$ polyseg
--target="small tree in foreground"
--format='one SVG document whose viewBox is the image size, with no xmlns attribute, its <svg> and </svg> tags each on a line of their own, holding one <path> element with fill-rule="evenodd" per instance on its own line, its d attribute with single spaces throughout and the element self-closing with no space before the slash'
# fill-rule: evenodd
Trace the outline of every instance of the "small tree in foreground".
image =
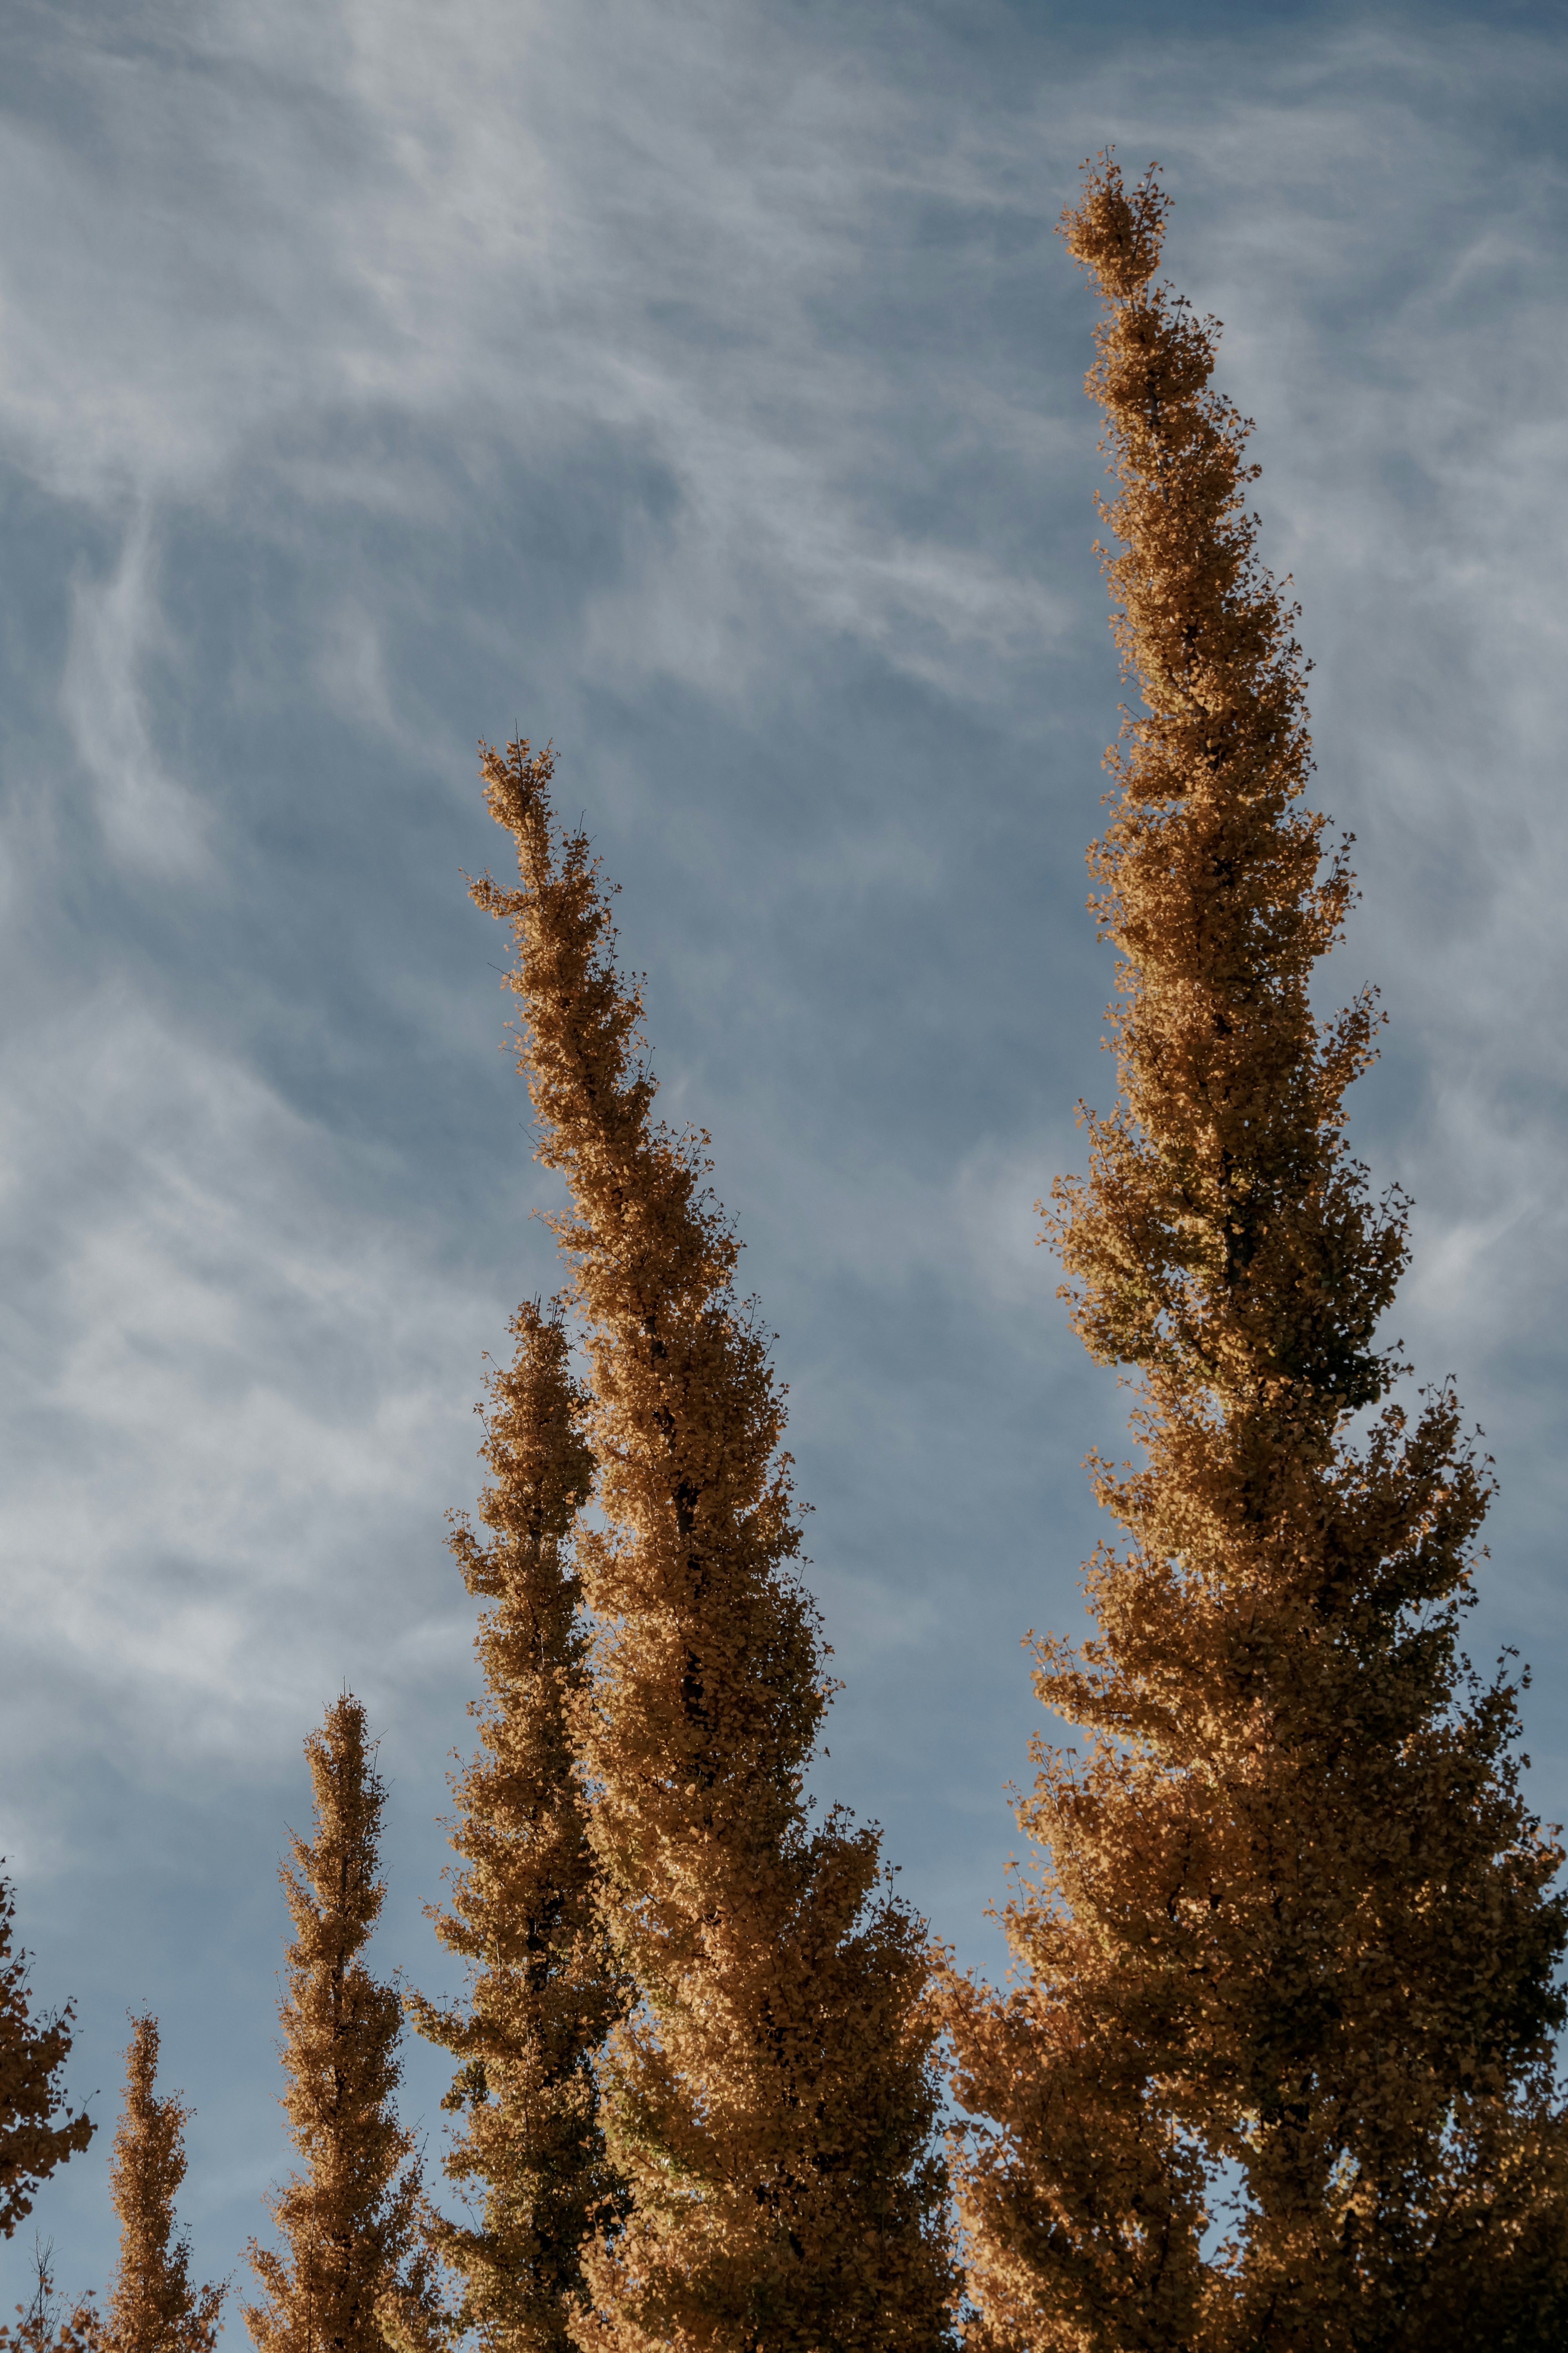
<svg viewBox="0 0 1568 2353">
<path fill-rule="evenodd" d="M 399 2125 L 392 2104 L 400 2077 L 401 2006 L 396 1989 L 374 1978 L 359 1957 L 384 1900 L 377 1852 L 385 1788 L 374 1768 L 363 1705 L 347 1693 L 327 1709 L 322 1727 L 304 1743 L 316 1805 L 313 1838 L 290 1837 L 295 1867 L 280 1873 L 295 1934 L 286 1956 L 286 1993 L 279 2009 L 283 2065 L 289 2083 L 282 2102 L 303 2167 L 268 2198 L 269 2211 L 287 2248 L 282 2254 L 251 2241 L 248 2253 L 264 2294 L 244 2315 L 258 2353 L 387 2353 L 388 2339 L 377 2313 L 417 2339 L 431 2304 L 418 2231 L 420 2195 L 412 2137 Z"/>
<path fill-rule="evenodd" d="M 579 1620 L 582 1588 L 569 1555 L 575 1518 L 592 1486 L 595 1462 L 578 1427 L 584 1401 L 571 1377 L 567 1338 L 558 1320 L 526 1303 L 514 1320 L 516 1358 L 492 1380 L 483 1455 L 493 1476 L 480 1509 L 492 1538 L 487 1546 L 460 1525 L 453 1543 L 469 1592 L 490 1601 L 476 1642 L 486 1688 L 480 1723 L 481 1751 L 454 1785 L 461 1810 L 451 1840 L 464 1865 L 437 1933 L 473 1970 L 468 2014 L 414 1997 L 407 2007 L 420 2031 L 462 2062 L 446 2105 L 463 2119 L 446 2173 L 483 2196 L 479 2228 L 433 2221 L 430 2242 L 463 2285 L 454 2331 L 474 2330 L 487 2353 L 562 2353 L 584 2295 L 581 2248 L 614 2230 L 626 2203 L 599 2126 L 594 2060 L 626 2003 L 597 1902 L 599 1872 L 587 1839 L 586 1800 L 576 1776 L 571 1714 L 586 1691 L 585 1635 Z"/>
<path fill-rule="evenodd" d="M 582 834 L 556 841 L 548 792 L 552 758 L 518 743 L 482 757 L 489 807 L 516 843 L 521 888 L 476 887 L 478 902 L 513 925 L 525 1070 L 545 1164 L 564 1173 L 572 1207 L 557 1225 L 585 1329 L 592 1398 L 585 1432 L 599 1463 L 603 1528 L 580 1536 L 576 1559 L 601 1633 L 593 1683 L 573 1709 L 611 1939 L 641 2005 L 611 2036 L 600 2080 L 609 2147 L 633 2198 L 625 2227 L 582 2259 L 593 2309 L 574 2327 L 581 2346 L 710 2353 L 926 2353 L 944 2341 L 952 2291 L 941 2168 L 928 2150 L 935 2104 L 928 2034 L 914 2020 L 924 1973 L 919 1922 L 878 1891 L 878 1839 L 835 1816 L 813 1829 L 802 1787 L 829 1692 L 814 1613 L 796 1579 L 783 1409 L 763 1338 L 731 1287 L 739 1243 L 707 1192 L 703 1142 L 653 1121 L 654 1082 L 637 1058 L 640 998 L 616 973 L 607 899 Z"/>
<path fill-rule="evenodd" d="M 16 2325 L 0 2326 L 0 2353 L 96 2353 L 101 2337 L 101 2322 L 93 2303 L 87 2298 L 67 2312 L 63 2298 L 57 2295 L 52 2274 L 52 2242 L 35 2242 L 35 2287 L 27 2303 L 16 2305 Z"/>
<path fill-rule="evenodd" d="M 56 2014 L 36 2019 L 28 2004 L 27 1954 L 11 1945 L 14 1901 L 8 1883 L 0 1878 L 0 2235 L 7 2239 L 30 2211 L 38 2188 L 60 2163 L 86 2148 L 95 2128 L 89 2117 L 64 2106 L 58 2078 L 71 2048 L 69 2003 Z"/>
<path fill-rule="evenodd" d="M 952 1978 L 945 1996 L 962 2103 L 991 2128 L 973 2144 L 958 2184 L 984 2336 L 992 2344 L 1094 2353 L 1383 2353 L 1561 2346 L 1568 2336 L 1563 2149 L 1551 2077 L 1565 1910 L 1549 1887 L 1562 1858 L 1521 1799 L 1513 1686 L 1473 1684 L 1456 1643 L 1489 1491 L 1446 1388 L 1408 1410 L 1389 1395 L 1404 1369 L 1374 1337 L 1407 1255 L 1403 1202 L 1373 1202 L 1342 1141 L 1344 1091 L 1372 1053 L 1367 1000 L 1320 1030 L 1308 999 L 1311 970 L 1338 936 L 1352 882 L 1300 799 L 1310 762 L 1294 617 L 1255 558 L 1243 420 L 1209 387 L 1216 331 L 1154 281 L 1166 202 L 1152 177 L 1130 194 L 1106 161 L 1064 223 L 1069 247 L 1106 299 L 1090 390 L 1103 406 L 1120 492 L 1108 518 L 1122 549 L 1106 559 L 1122 655 L 1144 701 L 1111 755 L 1113 816 L 1091 856 L 1102 930 L 1121 949 L 1117 1109 L 1092 1118 L 1089 1178 L 1056 1188 L 1074 1324 L 1095 1358 L 1137 1368 L 1139 1468 L 1094 1467 L 1098 1496 L 1125 1531 L 1089 1568 L 1093 1640 L 1037 1645 L 1039 1697 L 1080 1731 L 1080 1750 L 1047 1750 L 1019 1819 L 1047 1859 L 1005 1915 L 1022 1983 L 1005 2000 Z M 1227 2242 L 1205 2242 L 1212 2184 L 1238 2185 Z"/>
<path fill-rule="evenodd" d="M 155 2017 L 135 2017 L 127 2054 L 127 2087 L 110 2175 L 111 2198 L 121 2223 L 119 2264 L 101 2324 L 89 2317 L 86 2329 L 97 2353 L 214 2353 L 226 2287 L 191 2283 L 189 2238 L 176 2228 L 174 2205 L 186 2169 L 183 2130 L 192 2112 L 175 2093 L 160 2099 L 154 2089 L 160 2031 Z"/>
</svg>

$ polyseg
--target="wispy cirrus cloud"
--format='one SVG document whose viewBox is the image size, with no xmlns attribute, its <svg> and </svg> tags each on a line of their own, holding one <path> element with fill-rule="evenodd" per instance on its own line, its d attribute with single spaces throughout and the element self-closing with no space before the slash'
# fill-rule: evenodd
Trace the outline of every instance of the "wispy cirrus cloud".
<svg viewBox="0 0 1568 2353">
<path fill-rule="evenodd" d="M 127 525 L 118 562 L 107 578 L 78 577 L 73 586 L 70 637 L 61 684 L 61 702 L 74 747 L 89 777 L 108 844 L 118 860 L 164 878 L 198 879 L 211 871 L 200 799 L 168 776 L 150 727 L 142 684 L 142 664 L 171 642 L 157 602 L 152 523 L 144 506 Z"/>
</svg>

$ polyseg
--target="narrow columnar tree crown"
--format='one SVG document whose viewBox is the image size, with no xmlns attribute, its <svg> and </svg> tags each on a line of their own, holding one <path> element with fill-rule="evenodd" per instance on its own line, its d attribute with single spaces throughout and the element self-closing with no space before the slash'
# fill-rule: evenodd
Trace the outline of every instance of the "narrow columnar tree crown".
<svg viewBox="0 0 1568 2353">
<path fill-rule="evenodd" d="M 8 2239 L 31 2209 L 37 2189 L 59 2164 L 86 2147 L 95 2127 L 88 2117 L 65 2106 L 59 2077 L 71 2048 L 71 2005 L 52 2015 L 35 2016 L 28 2002 L 27 1954 L 13 1947 L 14 1899 L 8 1883 L 0 1878 L 0 2235 Z"/>
<path fill-rule="evenodd" d="M 437 1933 L 473 1972 L 467 2012 L 413 1997 L 408 2008 L 420 2031 L 462 2062 L 446 2104 L 462 2121 L 445 2171 L 481 2204 L 476 2227 L 437 2222 L 431 2242 L 463 2284 L 455 2326 L 497 2353 L 563 2353 L 583 2293 L 582 2244 L 616 2230 L 626 2202 L 599 2126 L 594 2061 L 626 2000 L 596 1899 L 599 1872 L 587 1838 L 587 1805 L 577 1774 L 570 1713 L 586 1688 L 585 1643 L 570 1540 L 595 1467 L 579 1427 L 584 1402 L 571 1377 L 568 1341 L 558 1318 L 526 1303 L 515 1317 L 516 1357 L 491 1383 L 483 1456 L 493 1476 L 480 1507 L 489 1543 L 459 1524 L 453 1543 L 469 1592 L 489 1600 L 476 1643 L 487 1694 L 480 1713 L 480 1751 L 454 1785 L 460 1810 L 451 1841 L 463 1862 Z"/>
<path fill-rule="evenodd" d="M 127 2057 L 126 2094 L 110 2174 L 111 2198 L 121 2223 L 119 2263 L 102 2323 L 89 2327 L 96 2353 L 214 2353 L 225 2289 L 220 2285 L 195 2286 L 189 2276 L 189 2241 L 175 2226 L 175 2199 L 186 2170 L 183 2129 L 192 2112 L 175 2093 L 160 2099 L 154 2088 L 159 2051 L 158 2021 L 150 2015 L 134 2019 Z"/>
<path fill-rule="evenodd" d="M 573 1724 L 593 1795 L 590 1826 L 616 1956 L 640 1999 L 607 2045 L 601 2098 L 609 2148 L 633 2199 L 624 2228 L 583 2256 L 592 2308 L 575 2328 L 582 2346 L 787 2353 L 939 2346 L 952 2293 L 940 2168 L 928 2151 L 935 2100 L 926 2034 L 912 2022 L 923 1971 L 918 1923 L 879 1889 L 877 1838 L 833 1816 L 814 1829 L 802 1789 L 828 1692 L 814 1610 L 797 1582 L 783 1409 L 763 1335 L 731 1288 L 738 1242 L 706 1188 L 705 1137 L 675 1134 L 653 1120 L 654 1083 L 639 1056 L 640 997 L 616 973 L 607 897 L 582 834 L 555 839 L 548 794 L 551 757 L 519 743 L 482 758 L 489 808 L 515 840 L 521 887 L 476 886 L 479 903 L 513 924 L 522 1051 L 544 1164 L 565 1174 L 572 1208 L 557 1225 L 586 1335 L 591 1398 L 585 1433 L 598 1462 L 602 1526 L 579 1537 L 577 1564 L 601 1630 L 592 1686 L 574 1700 Z"/>
<path fill-rule="evenodd" d="M 1371 1001 L 1320 1027 L 1308 988 L 1350 905 L 1352 879 L 1301 797 L 1310 765 L 1296 618 L 1256 558 L 1246 422 L 1209 386 L 1218 330 L 1155 282 L 1166 202 L 1152 174 L 1131 191 L 1105 159 L 1064 222 L 1068 246 L 1105 298 L 1089 389 L 1106 416 L 1118 552 L 1104 556 L 1125 670 L 1142 700 L 1110 755 L 1111 821 L 1090 854 L 1100 927 L 1121 955 L 1111 1034 L 1121 1095 L 1109 1117 L 1089 1116 L 1089 1174 L 1057 1187 L 1054 1225 L 1076 1327 L 1096 1359 L 1133 1368 L 1140 1465 L 1093 1464 L 1098 1495 L 1124 1534 L 1089 1567 L 1093 1640 L 1037 1644 L 1039 1698 L 1079 1731 L 1077 1749 L 1037 1748 L 1038 1778 L 1019 1816 L 1043 1859 L 1005 1915 L 1021 1982 L 1006 2000 L 950 1978 L 945 1997 L 963 2104 L 988 2124 L 960 2171 L 973 2290 L 990 2343 L 1041 2348 L 1341 2353 L 1561 2343 L 1564 2262 L 1562 2143 L 1550 2086 L 1564 1907 L 1549 1888 L 1562 1856 L 1521 1799 L 1514 1688 L 1473 1682 L 1456 1644 L 1489 1490 L 1447 1387 L 1397 1401 L 1404 1368 L 1376 1336 L 1407 1254 L 1403 1200 L 1373 1199 L 1342 1138 L 1344 1092 L 1373 1050 Z"/>
<path fill-rule="evenodd" d="M 285 1995 L 279 2008 L 287 2089 L 281 2100 L 302 2166 L 267 2201 L 284 2252 L 250 2242 L 249 2256 L 263 2295 L 244 2315 L 258 2353 L 388 2353 L 384 2321 L 399 2310 L 416 2337 L 430 2302 L 418 2231 L 421 2200 L 412 2137 L 397 2121 L 393 2102 L 400 2077 L 401 2008 L 396 1989 L 373 1977 L 360 1957 L 381 1910 L 384 1889 L 378 1874 L 378 1842 L 385 1788 L 374 1767 L 363 1705 L 347 1694 L 327 1708 L 322 1726 L 304 1743 L 316 1807 L 313 1837 L 290 1836 L 295 1867 L 279 1873 L 295 1935 L 286 1953 Z"/>
</svg>

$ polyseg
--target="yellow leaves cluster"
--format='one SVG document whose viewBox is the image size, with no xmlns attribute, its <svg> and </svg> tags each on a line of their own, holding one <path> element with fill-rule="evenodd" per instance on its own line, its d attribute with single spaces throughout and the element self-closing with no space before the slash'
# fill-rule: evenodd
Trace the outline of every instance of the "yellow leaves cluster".
<svg viewBox="0 0 1568 2353">
<path fill-rule="evenodd" d="M 282 2103 L 302 2166 L 267 2201 L 286 2253 L 251 2242 L 247 2253 L 263 2294 L 243 2315 L 258 2353 L 314 2353 L 327 2344 L 344 2353 L 383 2353 L 434 2321 L 426 2261 L 418 2244 L 419 2191 L 413 2136 L 397 2123 L 393 2104 L 400 2075 L 401 2009 L 395 1989 L 374 1978 L 359 1957 L 381 1911 L 384 1890 L 378 1874 L 379 1833 L 386 1789 L 374 1766 L 363 1707 L 345 1692 L 305 1743 L 316 1810 L 313 1837 L 290 1836 L 294 1866 L 279 1873 L 295 1936 L 286 1953 L 282 2055 L 288 2087 Z"/>
<path fill-rule="evenodd" d="M 84 2331 L 96 2353 L 214 2353 L 225 2291 L 222 2286 L 195 2287 L 190 2280 L 188 2243 L 175 2228 L 174 2201 L 186 2169 L 183 2130 L 191 2112 L 175 2094 L 160 2098 L 154 2090 L 160 2040 L 157 2021 L 150 2015 L 134 2019 L 127 2057 L 126 2094 L 110 2169 L 110 2195 L 121 2223 L 119 2264 L 103 2323 L 89 2316 Z"/>
<path fill-rule="evenodd" d="M 39 2248 L 36 2292 L 28 2307 L 17 2306 L 17 2326 L 0 2327 L 0 2353 L 214 2353 L 225 2288 L 191 2283 L 188 2240 L 176 2228 L 174 2205 L 186 2168 L 183 2130 L 191 2112 L 175 2094 L 160 2098 L 155 2090 L 160 2031 L 153 2016 L 133 2018 L 124 2102 L 110 2170 L 110 2197 L 121 2224 L 119 2264 L 104 2314 L 89 2296 L 63 2314 L 55 2298 L 47 2249 Z M 60 2017 L 41 2022 L 31 2020 L 26 1998 L 25 1955 L 10 1950 L 10 1891 L 0 1882 L 0 2226 L 8 2238 L 41 2179 L 64 2158 L 85 2147 L 94 2128 L 84 2116 L 53 2120 L 59 2103 L 53 2080 L 70 2047 L 68 2007 Z"/>
<path fill-rule="evenodd" d="M 520 742 L 482 756 L 489 806 L 517 844 L 520 888 L 478 884 L 475 898 L 514 929 L 521 1047 L 545 1164 L 565 1175 L 571 1205 L 555 1229 L 570 1265 L 589 1368 L 583 1432 L 597 1463 L 601 1526 L 578 1533 L 575 1565 L 598 1630 L 592 1683 L 568 1698 L 609 1936 L 639 2006 L 611 2031 L 600 2072 L 604 2129 L 631 2202 L 619 2230 L 583 2251 L 589 2306 L 573 2323 L 582 2348 L 933 2348 L 945 2341 L 953 2292 L 940 2167 L 927 2151 L 936 2101 L 927 2028 L 916 2017 L 923 1971 L 918 1923 L 879 1889 L 876 1838 L 833 1815 L 814 1829 L 801 1794 L 827 1693 L 814 1610 L 798 1584 L 783 1409 L 763 1336 L 731 1287 L 738 1243 L 707 1188 L 706 1139 L 653 1121 L 654 1085 L 638 1056 L 641 1001 L 616 972 L 607 895 L 581 834 L 556 839 L 548 795 L 552 759 Z"/>
<path fill-rule="evenodd" d="M 1022 1985 L 1006 2001 L 950 1978 L 942 1993 L 961 2102 L 980 2120 L 957 2182 L 982 2334 L 990 2343 L 1091 2348 L 1363 2348 L 1558 2342 L 1568 2328 L 1565 2142 L 1551 2084 L 1565 1908 L 1549 1888 L 1563 1857 L 1521 1800 L 1512 1687 L 1473 1688 L 1456 1642 L 1489 1482 L 1466 1447 L 1452 1394 L 1427 1392 L 1413 1419 L 1387 1397 L 1401 1368 L 1375 1339 L 1406 1257 L 1403 1201 L 1373 1202 L 1342 1143 L 1344 1091 L 1373 1051 L 1370 1000 L 1321 1031 L 1307 997 L 1313 964 L 1334 944 L 1353 888 L 1342 854 L 1324 860 L 1322 818 L 1299 808 L 1310 758 L 1295 619 L 1255 557 L 1243 419 L 1210 388 L 1216 330 L 1152 281 L 1165 204 L 1152 177 L 1131 194 L 1103 160 L 1063 228 L 1106 300 L 1089 388 L 1104 411 L 1118 495 L 1105 512 L 1121 552 L 1105 558 L 1121 649 L 1143 700 L 1108 760 L 1119 790 L 1091 861 L 1100 924 L 1122 952 L 1112 1036 L 1121 1094 L 1109 1118 L 1091 1116 L 1089 1176 L 1057 1187 L 1054 1228 L 1077 1328 L 1094 1355 L 1141 1375 L 1136 1470 L 1092 1465 L 1099 1496 L 1126 1535 L 1089 1567 L 1093 1641 L 1037 1645 L 1038 1696 L 1082 1732 L 1080 1750 L 1046 1751 L 1018 1817 L 1042 1860 L 1005 1915 Z M 1238 2185 L 1230 2239 L 1205 2253 L 1211 2183 Z M 1491 2336 L 1503 2310 L 1523 2316 L 1518 2338 Z"/>
</svg>

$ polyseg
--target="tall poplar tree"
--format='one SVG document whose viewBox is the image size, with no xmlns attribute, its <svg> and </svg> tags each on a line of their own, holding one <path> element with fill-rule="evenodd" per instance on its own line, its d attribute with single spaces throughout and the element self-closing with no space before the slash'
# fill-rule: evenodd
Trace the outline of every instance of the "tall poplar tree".
<svg viewBox="0 0 1568 2353">
<path fill-rule="evenodd" d="M 374 1765 L 363 1706 L 344 1693 L 305 1743 L 314 1797 L 315 1828 L 310 1840 L 291 1834 L 294 1866 L 279 1872 L 295 1935 L 286 1953 L 286 1991 L 279 2008 L 287 2090 L 281 2102 L 302 2167 L 268 2198 L 268 2211 L 286 2245 L 282 2253 L 252 2241 L 247 2253 L 263 2295 L 243 2316 L 259 2353 L 388 2353 L 384 2318 L 416 2340 L 432 2299 L 419 2232 L 420 2192 L 413 2137 L 397 2121 L 393 2102 L 400 2078 L 401 2005 L 396 1989 L 374 1978 L 360 1957 L 384 1901 L 377 1862 L 385 1788 Z"/>
<path fill-rule="evenodd" d="M 960 2099 L 984 2125 L 958 2184 L 986 2341 L 1082 2353 L 1380 2353 L 1558 2346 L 1566 2339 L 1563 2153 L 1551 2077 L 1565 1910 L 1550 1885 L 1562 1857 L 1521 1798 L 1514 1686 L 1474 1682 L 1457 1646 L 1489 1490 L 1447 1386 L 1397 1400 L 1403 1367 L 1375 1335 L 1407 1255 L 1403 1198 L 1373 1199 L 1343 1140 L 1343 1092 L 1373 1052 L 1371 1000 L 1319 1027 L 1308 988 L 1350 905 L 1352 879 L 1301 797 L 1310 764 L 1296 619 L 1256 557 L 1245 422 L 1210 385 L 1217 329 L 1155 281 L 1166 202 L 1152 174 L 1131 192 L 1104 158 L 1063 227 L 1105 301 L 1089 389 L 1103 408 L 1117 494 L 1106 515 L 1121 551 L 1105 556 L 1123 664 L 1143 700 L 1110 754 L 1112 817 L 1090 857 L 1100 924 L 1122 958 L 1112 1031 L 1121 1100 L 1089 1129 L 1088 1179 L 1058 1185 L 1056 1229 L 1075 1325 L 1095 1359 L 1134 1368 L 1139 1466 L 1093 1465 L 1098 1497 L 1123 1531 L 1089 1567 L 1094 1639 L 1037 1645 L 1039 1698 L 1079 1729 L 1079 1749 L 1037 1748 L 1038 1778 L 1018 1817 L 1044 1856 L 1005 1920 L 1022 1982 L 1005 2000 L 956 1979 L 946 1989 Z"/>
<path fill-rule="evenodd" d="M 479 1711 L 481 1750 L 453 1786 L 461 1810 L 451 1841 L 464 1864 L 437 1933 L 474 1973 L 467 2013 L 413 1997 L 407 2008 L 420 2031 L 462 2062 L 446 2104 L 463 2122 L 445 2171 L 483 2201 L 478 2228 L 435 2221 L 430 2242 L 463 2285 L 454 2331 L 473 2330 L 489 2353 L 563 2353 L 583 2294 L 582 2245 L 614 2232 L 626 2202 L 599 2126 L 594 2059 L 626 2003 L 601 1915 L 570 1717 L 587 1683 L 581 1585 L 569 1553 L 577 1514 L 592 1487 L 595 1463 L 579 1427 L 584 1400 L 571 1376 L 568 1340 L 559 1318 L 526 1303 L 514 1319 L 515 1361 L 492 1379 L 483 1455 L 492 1475 L 479 1509 L 490 1543 L 459 1523 L 453 1544 L 468 1591 L 491 1602 L 476 1641 L 487 1694 Z"/>
<path fill-rule="evenodd" d="M 71 2049 L 71 2005 L 52 2015 L 36 2018 L 29 2004 L 26 1952 L 13 1947 L 14 1899 L 9 1883 L 0 1877 L 0 2236 L 10 2239 L 18 2222 L 30 2212 L 38 2188 L 60 2163 L 86 2148 L 95 2128 L 89 2117 L 65 2107 L 58 2077 Z"/>
<path fill-rule="evenodd" d="M 101 2324 L 89 2315 L 85 2329 L 95 2353 L 214 2353 L 226 2286 L 192 2284 L 188 2237 L 175 2226 L 175 2199 L 187 2169 L 183 2130 L 192 2113 L 177 2093 L 160 2097 L 154 2089 L 161 2036 L 154 2016 L 134 2017 L 127 2057 L 126 2094 L 110 2174 L 110 2195 L 121 2223 L 119 2263 Z"/>
<path fill-rule="evenodd" d="M 935 2101 L 927 2033 L 913 2019 L 923 1975 L 919 1923 L 879 1888 L 878 1838 L 834 1815 L 814 1828 L 801 1787 L 829 1693 L 814 1612 L 790 1566 L 796 1553 L 781 1404 L 763 1336 L 731 1287 L 738 1241 L 706 1187 L 705 1140 L 654 1122 L 655 1083 L 638 1056 L 640 997 L 616 974 L 607 896 L 582 833 L 555 839 L 548 788 L 552 761 L 520 742 L 482 756 L 489 807 L 515 841 L 521 887 L 475 886 L 477 902 L 513 925 L 523 1067 L 538 1124 L 540 1159 L 565 1175 L 572 1208 L 557 1224 L 585 1328 L 592 1398 L 586 1433 L 599 1463 L 602 1527 L 579 1537 L 577 1563 L 601 1632 L 592 1688 L 573 1709 L 615 1951 L 641 2001 L 609 2042 L 601 2079 L 607 2141 L 634 2200 L 623 2230 L 583 2255 L 593 2312 L 575 2327 L 581 2346 L 760 2353 L 936 2347 L 944 2340 L 952 2289 L 940 2166 L 928 2150 Z"/>
</svg>

